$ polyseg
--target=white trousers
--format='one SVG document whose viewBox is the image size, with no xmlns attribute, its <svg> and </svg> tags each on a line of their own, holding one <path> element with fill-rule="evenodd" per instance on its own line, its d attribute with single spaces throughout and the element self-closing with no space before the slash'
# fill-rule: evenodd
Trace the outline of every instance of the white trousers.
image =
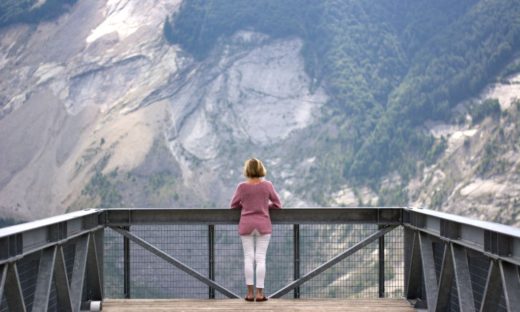
<svg viewBox="0 0 520 312">
<path fill-rule="evenodd" d="M 241 237 L 244 253 L 244 266 L 246 285 L 254 285 L 254 263 L 256 259 L 256 288 L 264 288 L 264 283 L 266 271 L 266 254 L 271 234 L 261 235 L 256 229 L 249 235 L 241 235 Z M 256 253 L 255 250 L 255 236 L 256 238 Z"/>
</svg>

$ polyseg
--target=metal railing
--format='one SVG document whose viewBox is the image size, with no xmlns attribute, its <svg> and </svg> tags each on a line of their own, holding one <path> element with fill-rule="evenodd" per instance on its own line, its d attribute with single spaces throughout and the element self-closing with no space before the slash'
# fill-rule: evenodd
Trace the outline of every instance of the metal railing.
<svg viewBox="0 0 520 312">
<path fill-rule="evenodd" d="M 239 297 L 244 288 L 242 248 L 237 231 L 239 212 L 226 209 L 196 210 L 109 210 L 106 223 L 111 225 L 105 237 L 106 245 L 111 245 L 112 253 L 106 251 L 106 266 L 112 274 L 106 288 L 108 297 L 179 297 L 214 298 L 214 293 L 234 298 Z M 267 289 L 271 292 L 271 297 L 280 297 L 291 292 L 294 297 L 357 296 L 384 296 L 385 277 L 385 262 L 388 276 L 393 272 L 403 275 L 402 231 L 396 230 L 392 240 L 387 241 L 387 250 L 394 261 L 384 261 L 385 254 L 381 252 L 381 259 L 376 254 L 385 234 L 400 224 L 401 208 L 375 209 L 288 209 L 272 212 L 274 230 L 268 253 Z M 150 263 L 148 253 L 153 253 L 164 261 Z M 357 277 L 337 281 L 346 273 Z M 397 287 L 389 283 L 391 294 L 398 292 Z M 180 281 L 181 287 L 170 284 L 173 280 Z M 160 276 L 148 274 L 152 272 L 162 271 Z M 394 280 L 397 274 L 393 273 L 387 280 Z M 128 267 L 116 265 L 122 263 L 129 263 Z M 123 272 L 114 277 L 113 271 Z M 355 252 L 357 257 L 347 257 Z M 123 235 L 126 240 L 117 241 Z M 143 263 L 147 263 L 148 267 L 144 268 Z M 174 270 L 167 263 L 178 269 Z"/>
<path fill-rule="evenodd" d="M 85 210 L 38 221 L 22 224 L 0 229 L 0 290 L 1 302 L 0 307 L 2 311 L 50 311 L 54 310 L 77 311 L 84 309 L 87 300 L 103 300 L 103 278 L 101 268 L 103 256 L 103 230 L 105 226 L 99 218 L 104 212 L 97 210 Z"/>
<path fill-rule="evenodd" d="M 405 229 L 405 286 L 407 299 L 417 299 L 417 306 L 426 308 L 430 311 L 520 311 L 520 282 L 518 268 L 520 264 L 520 229 L 495 223 L 479 221 L 440 212 L 418 209 L 403 209 L 403 225 Z"/>
<path fill-rule="evenodd" d="M 520 306 L 520 280 L 518 269 L 520 262 L 520 230 L 499 224 L 484 222 L 428 210 L 404 208 L 327 208 L 287 209 L 271 211 L 273 234 L 268 251 L 266 290 L 272 298 L 288 297 L 299 298 L 405 297 L 417 306 L 432 311 L 517 311 Z M 89 307 L 89 302 L 112 298 L 236 298 L 243 295 L 244 285 L 241 244 L 236 229 L 240 216 L 238 211 L 226 209 L 92 209 L 0 229 L 0 311 L 78 311 Z"/>
</svg>

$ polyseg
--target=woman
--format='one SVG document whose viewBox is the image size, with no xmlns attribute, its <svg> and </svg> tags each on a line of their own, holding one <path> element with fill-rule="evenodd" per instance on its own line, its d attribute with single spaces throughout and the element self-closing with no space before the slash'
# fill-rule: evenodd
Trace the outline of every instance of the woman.
<svg viewBox="0 0 520 312">
<path fill-rule="evenodd" d="M 241 216 L 239 224 L 239 232 L 242 242 L 244 253 L 244 267 L 247 289 L 246 301 L 254 301 L 255 296 L 253 283 L 254 279 L 254 272 L 253 267 L 256 259 L 256 301 L 267 301 L 264 292 L 264 282 L 266 269 L 265 262 L 267 249 L 272 231 L 272 226 L 269 213 L 269 209 L 280 209 L 282 205 L 278 196 L 271 182 L 263 179 L 266 174 L 266 170 L 261 161 L 254 158 L 245 161 L 244 170 L 244 174 L 246 181 L 239 184 L 231 201 L 230 208 L 241 209 Z M 256 254 L 255 252 L 254 239 L 256 236 Z"/>
</svg>

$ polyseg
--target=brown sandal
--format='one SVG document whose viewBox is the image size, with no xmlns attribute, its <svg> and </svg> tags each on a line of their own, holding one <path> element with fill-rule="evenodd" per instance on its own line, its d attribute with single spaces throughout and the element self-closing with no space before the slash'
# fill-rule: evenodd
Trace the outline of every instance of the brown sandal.
<svg viewBox="0 0 520 312">
<path fill-rule="evenodd" d="M 253 297 L 251 298 L 245 297 L 245 300 L 251 302 L 255 300 L 255 298 Z"/>
<path fill-rule="evenodd" d="M 268 301 L 268 298 L 264 296 L 265 297 L 258 299 L 257 297 L 256 301 L 259 302 Z"/>
</svg>

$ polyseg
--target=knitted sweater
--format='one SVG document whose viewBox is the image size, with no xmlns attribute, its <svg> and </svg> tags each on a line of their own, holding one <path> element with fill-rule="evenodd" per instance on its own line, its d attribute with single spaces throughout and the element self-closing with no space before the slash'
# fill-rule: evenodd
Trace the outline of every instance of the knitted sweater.
<svg viewBox="0 0 520 312">
<path fill-rule="evenodd" d="M 231 209 L 241 209 L 241 215 L 239 225 L 239 235 L 246 235 L 250 234 L 256 229 L 262 234 L 268 234 L 272 233 L 272 226 L 269 213 L 269 209 L 281 209 L 282 204 L 281 203 L 279 197 L 270 181 L 265 180 L 257 184 L 251 184 L 244 182 L 239 184 L 232 198 L 230 205 Z"/>
</svg>

